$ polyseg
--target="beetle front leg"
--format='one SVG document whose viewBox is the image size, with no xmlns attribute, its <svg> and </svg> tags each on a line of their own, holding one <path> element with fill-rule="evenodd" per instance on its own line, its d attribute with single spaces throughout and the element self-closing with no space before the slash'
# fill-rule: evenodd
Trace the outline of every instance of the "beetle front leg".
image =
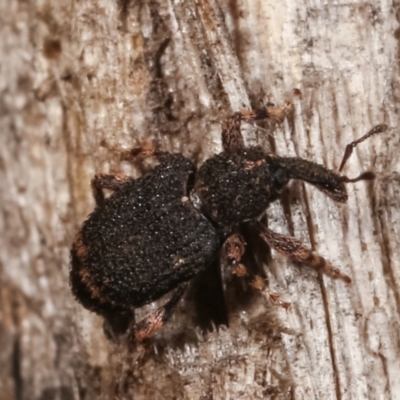
<svg viewBox="0 0 400 400">
<path fill-rule="evenodd" d="M 260 235 L 273 249 L 297 262 L 311 266 L 314 269 L 335 279 L 339 279 L 347 283 L 351 283 L 350 277 L 344 274 L 338 269 L 334 267 L 326 260 L 311 249 L 304 245 L 294 237 L 277 234 L 264 226 L 261 226 L 261 231 Z"/>
<path fill-rule="evenodd" d="M 291 102 L 287 102 L 285 106 L 282 107 L 268 106 L 262 109 L 256 110 L 242 110 L 233 114 L 222 123 L 222 143 L 224 151 L 238 149 L 244 147 L 244 140 L 241 131 L 241 121 L 250 122 L 258 120 L 269 119 L 276 122 L 281 122 L 293 111 L 293 105 Z M 299 90 L 295 90 L 295 94 L 298 94 Z"/>
<path fill-rule="evenodd" d="M 156 330 L 161 329 L 170 318 L 172 315 L 178 303 L 182 297 L 187 287 L 187 283 L 186 282 L 178 286 L 170 300 L 165 304 L 152 313 L 148 315 L 142 320 L 133 327 L 133 335 L 136 341 L 142 341 L 152 336 Z"/>
</svg>

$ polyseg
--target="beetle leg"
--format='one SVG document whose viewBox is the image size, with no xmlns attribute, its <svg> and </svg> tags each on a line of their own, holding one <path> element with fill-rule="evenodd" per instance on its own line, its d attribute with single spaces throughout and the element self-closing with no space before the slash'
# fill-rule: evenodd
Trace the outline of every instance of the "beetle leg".
<svg viewBox="0 0 400 400">
<path fill-rule="evenodd" d="M 165 151 L 161 151 L 143 139 L 140 146 L 133 148 L 129 150 L 124 150 L 120 151 L 121 160 L 130 162 L 134 164 L 138 161 L 140 162 L 147 158 L 151 157 L 155 157 L 159 162 L 167 164 L 174 156 L 172 153 Z"/>
<path fill-rule="evenodd" d="M 136 341 L 142 341 L 147 338 L 151 337 L 155 331 L 163 327 L 163 326 L 169 319 L 172 315 L 179 301 L 182 297 L 184 293 L 188 283 L 184 283 L 178 286 L 170 300 L 165 304 L 152 313 L 148 315 L 142 320 L 133 327 L 133 335 Z"/>
<path fill-rule="evenodd" d="M 268 106 L 262 109 L 256 110 L 242 110 L 233 114 L 222 123 L 222 144 L 224 150 L 232 150 L 244 147 L 244 140 L 241 131 L 241 121 L 250 122 L 258 120 L 269 119 L 278 122 L 282 122 L 290 113 L 293 109 L 293 105 L 291 102 L 287 102 L 285 106 L 282 107 Z M 297 94 L 296 90 L 295 94 Z"/>
<path fill-rule="evenodd" d="M 105 147 L 113 152 L 113 153 L 118 155 L 121 161 L 127 161 L 133 164 L 141 163 L 145 159 L 151 157 L 155 157 L 161 162 L 168 162 L 171 153 L 164 151 L 157 150 L 157 148 L 146 140 L 141 140 L 140 145 L 129 149 L 124 149 L 119 147 L 111 146 L 104 141 L 100 144 Z"/>
<path fill-rule="evenodd" d="M 176 159 L 176 153 L 170 153 L 172 152 L 158 150 L 158 148 L 147 141 L 142 139 L 139 146 L 128 149 L 123 149 L 121 148 L 108 146 L 105 141 L 102 142 L 102 146 L 106 147 L 114 153 L 118 155 L 121 161 L 126 161 L 132 164 L 137 166 L 142 164 L 145 159 L 152 157 L 156 158 L 160 164 L 164 164 L 168 166 L 172 162 Z"/>
<path fill-rule="evenodd" d="M 119 151 L 121 159 L 125 161 L 128 161 L 133 163 L 137 161 L 138 160 L 140 161 L 146 158 L 154 156 L 157 152 L 155 147 L 145 140 L 140 141 L 140 146 L 127 150 L 121 150 Z"/>
<path fill-rule="evenodd" d="M 246 267 L 242 264 L 240 262 L 245 251 L 245 246 L 246 244 L 242 235 L 236 233 L 229 236 L 225 241 L 223 247 L 223 252 L 226 259 L 234 274 L 240 277 L 247 276 L 248 274 Z"/>
<path fill-rule="evenodd" d="M 346 283 L 351 283 L 350 277 L 344 274 L 338 269 L 334 267 L 326 260 L 311 249 L 304 245 L 294 237 L 277 234 L 264 226 L 261 226 L 261 231 L 260 236 L 275 250 L 299 263 L 306 264 L 319 271 L 335 279 L 340 279 Z"/>
<path fill-rule="evenodd" d="M 251 274 L 244 264 L 240 262 L 245 250 L 245 243 L 241 234 L 233 234 L 226 239 L 223 247 L 224 255 L 229 265 L 232 269 L 233 274 L 245 279 L 255 289 L 259 290 L 266 298 L 268 300 L 274 304 L 287 308 L 290 306 L 290 303 L 282 301 L 278 293 L 270 291 L 266 284 L 266 280 L 260 276 Z"/>
<path fill-rule="evenodd" d="M 121 175 L 97 174 L 99 175 L 95 175 L 91 182 L 92 191 L 96 204 L 99 205 L 103 203 L 104 199 L 104 194 L 103 190 L 106 189 L 113 191 L 116 191 L 122 188 L 127 184 L 133 181 L 133 179 L 127 176 Z"/>
<path fill-rule="evenodd" d="M 280 306 L 286 309 L 290 307 L 291 303 L 281 300 L 279 293 L 270 291 L 270 290 L 266 284 L 267 280 L 258 275 L 254 275 L 252 279 L 250 285 L 255 289 L 259 290 L 265 297 L 265 298 L 273 304 Z"/>
</svg>

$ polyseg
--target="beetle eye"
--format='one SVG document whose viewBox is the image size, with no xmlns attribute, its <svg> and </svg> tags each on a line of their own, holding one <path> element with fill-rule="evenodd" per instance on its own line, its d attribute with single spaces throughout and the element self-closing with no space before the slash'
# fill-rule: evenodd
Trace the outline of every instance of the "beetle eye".
<svg viewBox="0 0 400 400">
<path fill-rule="evenodd" d="M 289 179 L 288 175 L 284 169 L 279 169 L 274 173 L 273 178 L 274 176 L 274 183 L 275 185 L 280 187 L 284 186 L 288 183 Z"/>
</svg>

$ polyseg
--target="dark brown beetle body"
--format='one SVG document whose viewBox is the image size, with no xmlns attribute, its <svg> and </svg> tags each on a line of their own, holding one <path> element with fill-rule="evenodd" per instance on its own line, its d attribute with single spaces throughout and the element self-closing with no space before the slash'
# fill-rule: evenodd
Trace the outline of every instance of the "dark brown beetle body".
<svg viewBox="0 0 400 400">
<path fill-rule="evenodd" d="M 131 317 L 133 309 L 149 303 L 174 290 L 174 294 L 168 302 L 133 327 L 134 336 L 138 341 L 147 338 L 167 321 L 185 290 L 187 282 L 211 263 L 218 255 L 222 244 L 222 257 L 235 275 L 246 278 L 251 285 L 261 291 L 270 300 L 285 307 L 289 304 L 281 301 L 277 294 L 269 292 L 261 276 L 253 275 L 241 262 L 245 249 L 245 243 L 239 231 L 241 222 L 252 221 L 258 234 L 270 247 L 300 263 L 304 263 L 332 277 L 349 283 L 351 278 L 342 273 L 322 257 L 293 237 L 276 234 L 258 220 L 271 203 L 280 197 L 282 191 L 291 179 L 300 179 L 313 185 L 337 202 L 347 202 L 345 183 L 374 178 L 372 173 L 365 173 L 354 179 L 350 179 L 315 163 L 298 158 L 279 157 L 268 154 L 260 147 L 245 147 L 239 122 L 267 118 L 282 120 L 290 108 L 268 107 L 260 111 L 244 111 L 234 114 L 224 122 L 222 132 L 223 152 L 206 160 L 197 172 L 193 163 L 182 155 L 140 148 L 139 153 L 134 148 L 129 154 L 133 157 L 146 152 L 157 157 L 160 164 L 149 173 L 138 179 L 109 175 L 95 175 L 92 185 L 97 206 L 82 226 L 72 246 L 70 280 L 73 294 L 83 306 L 104 316 L 111 324 L 115 315 Z M 386 129 L 386 125 L 378 125 L 363 137 L 347 146 L 340 170 L 355 146 L 367 138 Z M 104 198 L 103 188 L 113 192 L 108 198 Z M 126 330 L 126 323 L 120 331 Z"/>
<path fill-rule="evenodd" d="M 347 201 L 347 192 L 341 177 L 323 166 L 298 158 L 291 158 L 279 157 L 266 153 L 261 147 L 247 147 L 223 152 L 207 160 L 200 168 L 196 176 L 195 191 L 201 200 L 203 212 L 222 227 L 231 229 L 245 221 L 255 219 L 265 212 L 270 203 L 279 198 L 282 191 L 291 179 L 301 179 L 317 187 L 336 201 L 343 202 Z"/>
<path fill-rule="evenodd" d="M 174 289 L 181 283 L 189 280 L 201 270 L 208 266 L 219 249 L 219 240 L 216 230 L 207 219 L 194 208 L 188 197 L 187 186 L 189 179 L 194 173 L 194 165 L 181 154 L 172 154 L 165 157 L 161 164 L 144 177 L 126 182 L 122 188 L 114 192 L 97 207 L 84 223 L 72 247 L 70 280 L 73 293 L 83 306 L 100 314 L 107 315 L 113 312 L 124 312 L 151 302 Z"/>
</svg>

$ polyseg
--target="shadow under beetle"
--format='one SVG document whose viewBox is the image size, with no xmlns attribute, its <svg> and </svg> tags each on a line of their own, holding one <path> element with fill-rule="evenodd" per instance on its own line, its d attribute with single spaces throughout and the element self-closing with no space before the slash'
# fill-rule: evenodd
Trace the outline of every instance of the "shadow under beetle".
<svg viewBox="0 0 400 400">
<path fill-rule="evenodd" d="M 84 307 L 105 317 L 108 322 L 116 316 L 132 316 L 133 310 L 158 299 L 174 289 L 172 297 L 167 303 L 132 327 L 135 339 L 139 341 L 149 337 L 169 319 L 182 296 L 189 281 L 212 262 L 222 249 L 222 256 L 235 274 L 246 278 L 253 287 L 261 291 L 273 302 L 285 307 L 290 304 L 280 301 L 278 294 L 269 292 L 262 277 L 251 274 L 241 260 L 245 250 L 245 243 L 238 231 L 239 224 L 245 221 L 254 221 L 260 236 L 272 248 L 297 262 L 306 264 L 331 277 L 350 283 L 350 278 L 332 266 L 329 262 L 294 238 L 273 232 L 258 220 L 272 202 L 279 198 L 283 190 L 291 179 L 299 179 L 313 185 L 337 202 L 346 202 L 348 197 L 344 183 L 373 179 L 375 175 L 369 171 L 352 180 L 339 174 L 355 146 L 370 136 L 388 129 L 385 125 L 378 125 L 360 139 L 348 145 L 338 174 L 321 165 L 296 157 L 281 157 L 266 153 L 261 147 L 245 147 L 240 122 L 267 119 L 282 121 L 293 108 L 290 102 L 284 108 L 270 107 L 257 111 L 248 110 L 237 112 L 222 123 L 223 152 L 210 158 L 197 170 L 193 163 L 181 154 L 173 154 L 147 148 L 137 148 L 125 153 L 126 159 L 134 160 L 138 155 L 156 157 L 160 163 L 152 171 L 136 180 L 127 176 L 97 175 L 91 180 L 96 206 L 77 234 L 71 250 L 70 284 L 74 296 Z M 103 189 L 112 191 L 111 195 L 105 199 Z M 125 331 L 129 326 L 113 327 Z"/>
</svg>

